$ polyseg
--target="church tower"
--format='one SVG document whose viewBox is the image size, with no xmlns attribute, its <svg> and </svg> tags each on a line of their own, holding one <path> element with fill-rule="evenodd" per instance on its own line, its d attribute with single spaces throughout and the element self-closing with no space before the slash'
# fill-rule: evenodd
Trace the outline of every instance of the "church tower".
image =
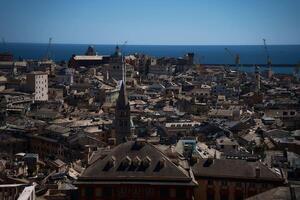
<svg viewBox="0 0 300 200">
<path fill-rule="evenodd" d="M 116 143 L 119 144 L 125 141 L 130 139 L 132 137 L 131 133 L 130 114 L 130 107 L 126 92 L 126 89 L 124 81 L 122 81 L 119 93 L 119 96 L 116 103 L 115 116 L 115 123 L 114 121 L 115 127 L 115 131 Z"/>
</svg>

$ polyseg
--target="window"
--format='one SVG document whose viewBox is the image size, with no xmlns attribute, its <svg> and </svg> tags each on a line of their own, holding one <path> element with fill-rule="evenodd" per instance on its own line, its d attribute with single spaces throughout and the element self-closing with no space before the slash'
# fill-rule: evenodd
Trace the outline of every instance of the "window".
<svg viewBox="0 0 300 200">
<path fill-rule="evenodd" d="M 291 110 L 290 115 L 294 116 L 296 114 L 293 110 L 292 112 Z"/>
<path fill-rule="evenodd" d="M 102 188 L 96 188 L 95 191 L 95 196 L 98 197 L 102 197 Z"/>
<path fill-rule="evenodd" d="M 285 116 L 289 113 L 285 111 L 284 111 L 283 114 L 283 116 Z"/>
<path fill-rule="evenodd" d="M 242 183 L 241 182 L 237 182 L 235 183 L 236 187 L 242 187 Z"/>
<path fill-rule="evenodd" d="M 105 195 L 105 197 L 112 197 L 112 188 L 108 187 L 104 187 L 103 190 L 103 195 Z"/>
<path fill-rule="evenodd" d="M 249 183 L 249 187 L 254 188 L 255 188 L 256 184 L 255 186 L 255 183 Z"/>
<path fill-rule="evenodd" d="M 227 181 L 221 181 L 221 185 L 223 186 L 227 186 Z"/>
<path fill-rule="evenodd" d="M 172 198 L 176 198 L 176 191 L 173 187 L 171 190 L 170 188 L 170 197 Z"/>
<path fill-rule="evenodd" d="M 207 199 L 214 199 L 214 192 L 215 194 L 214 189 L 209 188 L 208 190 L 207 188 Z"/>
<path fill-rule="evenodd" d="M 235 190 L 235 198 L 236 200 L 240 200 L 244 199 L 243 196 L 242 191 L 240 190 Z"/>
<path fill-rule="evenodd" d="M 93 188 L 89 187 L 88 186 L 85 190 L 85 195 L 86 199 L 91 200 L 93 199 L 93 192 L 94 194 Z"/>
<path fill-rule="evenodd" d="M 168 189 L 164 188 L 161 188 L 160 191 L 160 197 L 164 197 L 165 198 L 169 197 L 169 193 Z"/>
<path fill-rule="evenodd" d="M 85 189 L 83 188 L 82 187 L 80 191 L 81 197 L 85 197 Z"/>
<path fill-rule="evenodd" d="M 208 184 L 207 182 L 208 185 L 213 185 L 213 180 L 208 180 Z"/>
<path fill-rule="evenodd" d="M 186 193 L 185 189 L 181 188 L 177 188 L 179 189 L 176 189 L 176 195 L 177 199 L 179 196 L 181 200 L 182 197 L 182 199 L 186 197 Z"/>
</svg>

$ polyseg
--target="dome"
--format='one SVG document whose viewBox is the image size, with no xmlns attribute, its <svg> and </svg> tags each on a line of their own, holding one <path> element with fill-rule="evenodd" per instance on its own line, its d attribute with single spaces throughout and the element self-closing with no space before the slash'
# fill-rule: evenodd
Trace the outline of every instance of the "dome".
<svg viewBox="0 0 300 200">
<path fill-rule="evenodd" d="M 96 55 L 96 50 L 95 52 L 94 46 L 89 46 L 85 54 L 88 55 Z"/>
</svg>

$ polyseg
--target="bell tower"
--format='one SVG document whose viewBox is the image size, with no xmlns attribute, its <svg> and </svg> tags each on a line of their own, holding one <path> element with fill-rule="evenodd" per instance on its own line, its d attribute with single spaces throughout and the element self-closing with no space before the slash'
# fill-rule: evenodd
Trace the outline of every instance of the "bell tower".
<svg viewBox="0 0 300 200">
<path fill-rule="evenodd" d="M 115 122 L 114 120 L 115 128 L 116 132 L 115 130 L 116 143 L 119 144 L 127 140 L 129 140 L 132 136 L 131 132 L 130 113 L 130 107 L 127 96 L 125 82 L 122 81 L 119 93 L 119 96 L 116 103 L 115 116 Z"/>
</svg>

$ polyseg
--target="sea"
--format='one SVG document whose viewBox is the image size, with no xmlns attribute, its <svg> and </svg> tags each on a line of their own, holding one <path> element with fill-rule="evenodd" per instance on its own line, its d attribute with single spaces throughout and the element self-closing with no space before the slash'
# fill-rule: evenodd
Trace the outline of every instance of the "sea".
<svg viewBox="0 0 300 200">
<path fill-rule="evenodd" d="M 234 57 L 228 52 L 224 50 L 227 47 L 232 54 L 240 54 L 240 63 L 245 64 L 265 64 L 267 59 L 267 55 L 263 45 L 127 45 L 122 47 L 122 52 L 126 55 L 137 53 L 141 53 L 156 57 L 181 57 L 189 52 L 193 52 L 195 55 L 195 62 L 205 64 L 234 64 Z M 26 43 L 8 43 L 5 45 L 0 44 L 0 52 L 7 51 L 13 53 L 15 59 L 23 58 L 24 59 L 41 59 L 47 54 L 48 44 Z M 268 45 L 269 54 L 273 64 L 295 64 L 300 63 L 300 45 Z M 52 59 L 56 61 L 68 61 L 73 54 L 84 54 L 89 45 L 90 44 L 51 44 L 48 52 Z M 93 45 L 96 51 L 100 55 L 109 55 L 114 52 L 116 45 Z M 294 71 L 294 67 L 290 67 L 276 66 L 271 69 L 276 73 L 292 74 Z M 251 72 L 255 68 L 251 67 L 243 67 L 243 70 Z"/>
</svg>

